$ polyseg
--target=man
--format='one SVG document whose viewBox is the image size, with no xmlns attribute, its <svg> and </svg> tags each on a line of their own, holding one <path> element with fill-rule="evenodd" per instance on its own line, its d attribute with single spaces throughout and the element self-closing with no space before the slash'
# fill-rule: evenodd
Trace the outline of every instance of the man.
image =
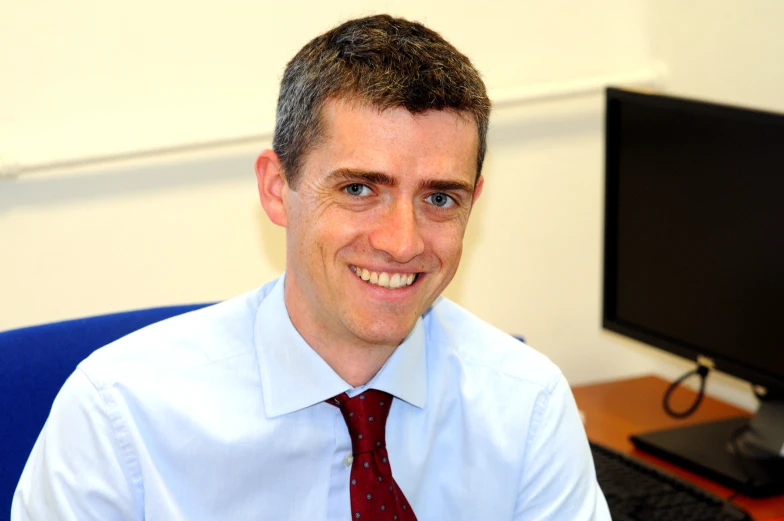
<svg viewBox="0 0 784 521">
<path fill-rule="evenodd" d="M 259 197 L 270 220 L 287 229 L 287 270 L 283 277 L 239 298 L 148 327 L 92 354 L 62 388 L 20 481 L 12 511 L 12 520 L 351 520 L 609 520 L 607 508 L 596 482 L 588 445 L 567 382 L 547 359 L 439 296 L 456 272 L 470 210 L 481 194 L 489 102 L 482 82 L 470 62 L 437 34 L 421 25 L 383 15 L 348 22 L 309 42 L 288 65 L 281 86 L 273 150 L 263 151 L 256 163 Z"/>
</svg>

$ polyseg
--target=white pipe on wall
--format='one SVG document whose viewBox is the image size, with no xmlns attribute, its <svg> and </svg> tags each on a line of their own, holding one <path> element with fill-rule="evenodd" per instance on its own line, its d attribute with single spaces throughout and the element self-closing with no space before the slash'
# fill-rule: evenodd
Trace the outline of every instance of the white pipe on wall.
<svg viewBox="0 0 784 521">
<path fill-rule="evenodd" d="M 542 84 L 512 89 L 498 89 L 491 91 L 490 95 L 494 109 L 502 109 L 523 104 L 554 100 L 598 93 L 608 86 L 622 86 L 633 87 L 662 88 L 666 74 L 664 65 L 659 64 L 637 71 Z"/>
<path fill-rule="evenodd" d="M 502 109 L 525 104 L 600 93 L 607 85 L 619 86 L 661 88 L 666 74 L 663 66 L 659 64 L 636 71 L 542 84 L 511 89 L 491 89 L 490 94 L 494 109 Z M 63 158 L 55 161 L 25 164 L 16 162 L 11 158 L 0 156 L 0 180 L 10 180 L 29 175 L 59 170 L 86 167 L 115 162 L 164 156 L 176 153 L 213 150 L 232 146 L 252 144 L 271 140 L 273 129 L 268 129 L 263 132 L 214 139 L 207 141 L 186 143 L 134 150 L 120 153 L 82 157 Z"/>
</svg>

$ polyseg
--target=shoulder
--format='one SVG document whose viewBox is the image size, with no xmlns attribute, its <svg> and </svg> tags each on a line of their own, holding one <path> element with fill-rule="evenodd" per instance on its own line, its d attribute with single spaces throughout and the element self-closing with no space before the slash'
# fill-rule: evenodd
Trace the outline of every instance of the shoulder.
<svg viewBox="0 0 784 521">
<path fill-rule="evenodd" d="M 438 351 L 439 356 L 453 359 L 460 367 L 467 377 L 484 375 L 485 378 L 494 378 L 516 383 L 520 386 L 531 388 L 550 394 L 563 378 L 561 371 L 549 358 L 516 338 L 486 322 L 450 300 L 440 297 L 424 317 L 428 344 Z"/>
<path fill-rule="evenodd" d="M 468 443 L 453 450 L 457 453 L 469 452 L 475 455 L 480 452 L 488 473 L 504 477 L 503 481 L 509 486 L 509 494 L 518 494 L 520 475 L 533 471 L 529 464 L 536 451 L 546 452 L 547 456 L 539 455 L 545 460 L 553 457 L 554 451 L 547 441 L 556 432 L 573 443 L 585 438 L 568 385 L 560 369 L 544 355 L 446 299 L 441 298 L 425 314 L 428 384 L 428 401 L 423 414 L 432 417 L 431 424 L 440 426 L 440 439 L 449 439 L 457 432 Z"/>
<path fill-rule="evenodd" d="M 79 369 L 99 388 L 123 380 L 142 378 L 146 379 L 166 375 L 167 379 L 176 378 L 178 372 L 205 366 L 253 352 L 254 342 L 254 323 L 259 305 L 269 291 L 270 283 L 255 290 L 223 302 L 180 315 L 149 325 L 95 351 L 79 365 Z"/>
</svg>

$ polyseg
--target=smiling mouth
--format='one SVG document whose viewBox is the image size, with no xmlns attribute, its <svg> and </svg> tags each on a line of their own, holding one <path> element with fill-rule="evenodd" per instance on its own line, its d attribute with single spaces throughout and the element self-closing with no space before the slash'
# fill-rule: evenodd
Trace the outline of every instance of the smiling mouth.
<svg viewBox="0 0 784 521">
<path fill-rule="evenodd" d="M 354 266 L 350 266 L 353 272 L 362 280 L 370 284 L 380 286 L 385 288 L 394 289 L 405 287 L 411 285 L 417 280 L 418 274 L 414 273 L 395 273 L 391 274 L 387 272 L 376 272 Z"/>
</svg>

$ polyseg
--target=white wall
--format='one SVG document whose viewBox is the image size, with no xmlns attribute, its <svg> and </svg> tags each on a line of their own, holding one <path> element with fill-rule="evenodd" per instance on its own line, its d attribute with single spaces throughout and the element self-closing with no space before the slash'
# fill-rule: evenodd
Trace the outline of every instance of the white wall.
<svg viewBox="0 0 784 521">
<path fill-rule="evenodd" d="M 232 0 L 203 12 L 181 2 L 120 4 L 79 0 L 65 4 L 40 0 L 14 7 L 13 17 L 0 17 L 0 48 L 13 48 L 0 61 L 15 81 L 0 81 L 0 109 L 0 155 L 13 156 L 26 165 L 269 131 L 276 83 L 287 58 L 310 37 L 344 19 L 388 7 L 384 2 L 327 4 L 315 2 L 271 6 Z M 0 185 L 0 329 L 137 307 L 228 298 L 270 279 L 284 269 L 283 231 L 267 223 L 256 200 L 252 163 L 256 151 L 268 145 L 263 137 L 251 145 L 33 174 Z M 573 384 L 653 372 L 672 377 L 686 370 L 690 364 L 600 329 L 603 172 L 602 143 L 603 98 L 596 94 L 496 111 L 492 124 L 485 190 L 469 226 L 463 263 L 446 295 L 505 330 L 520 334 L 559 364 Z M 784 3 L 756 0 L 754 9 L 733 1 L 652 1 L 602 0 L 590 2 L 548 1 L 472 3 L 388 3 L 393 13 L 428 22 L 473 59 L 492 90 L 637 70 L 661 61 L 668 67 L 667 88 L 691 95 L 781 109 L 784 105 L 780 62 L 782 38 L 760 36 L 784 15 Z M 729 378 L 713 379 L 712 392 L 748 406 L 754 402 L 744 387 Z"/>
<path fill-rule="evenodd" d="M 310 39 L 348 18 L 384 10 L 428 23 L 474 59 L 492 89 L 606 73 L 647 65 L 647 45 L 639 29 L 643 12 L 641 1 L 601 0 L 590 4 L 563 0 L 517 2 L 489 1 L 480 8 L 473 2 L 398 0 L 370 0 L 261 2 L 248 0 L 197 2 L 185 0 L 139 0 L 132 2 L 88 0 L 29 0 L 5 9 L 0 17 L 0 70 L 9 81 L 0 82 L 0 155 L 29 165 L 178 144 L 229 138 L 271 131 L 278 83 L 286 62 Z"/>
<path fill-rule="evenodd" d="M 784 4 L 779 0 L 754 0 L 746 3 L 733 0 L 693 0 L 686 2 L 675 0 L 649 0 L 646 17 L 651 47 L 655 56 L 667 64 L 668 71 L 667 90 L 673 93 L 721 102 L 784 112 L 784 35 L 781 29 L 781 21 L 784 14 Z"/>
</svg>

